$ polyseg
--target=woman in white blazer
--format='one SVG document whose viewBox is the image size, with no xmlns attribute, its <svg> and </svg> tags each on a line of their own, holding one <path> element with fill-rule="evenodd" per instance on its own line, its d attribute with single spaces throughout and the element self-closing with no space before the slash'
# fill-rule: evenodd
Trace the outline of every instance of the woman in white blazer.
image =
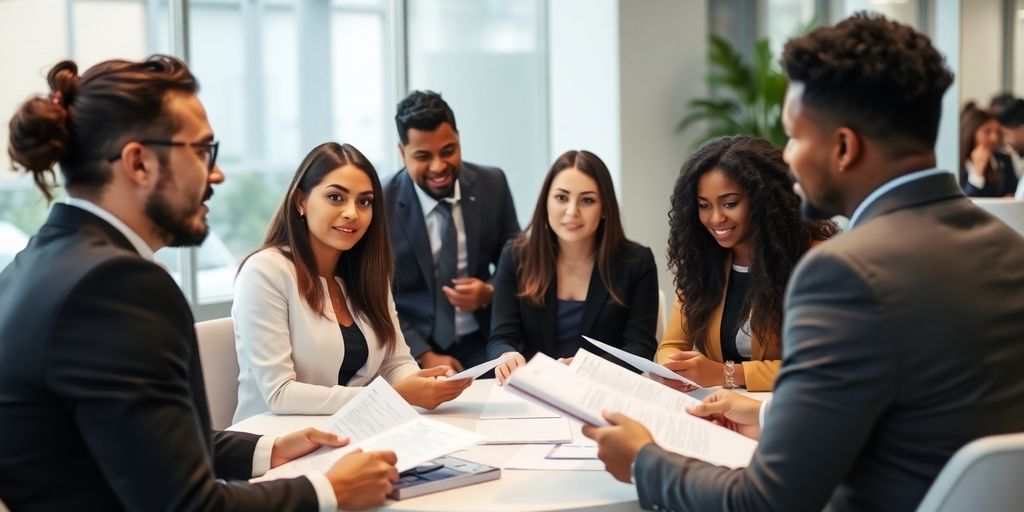
<svg viewBox="0 0 1024 512">
<path fill-rule="evenodd" d="M 390 288 L 393 266 L 380 182 L 372 165 L 357 149 L 347 144 L 325 143 L 313 149 L 300 164 L 283 202 L 272 221 L 263 245 L 243 262 L 236 280 L 232 313 L 239 366 L 239 397 L 234 422 L 268 411 L 280 414 L 332 414 L 378 375 L 384 377 L 410 404 L 430 409 L 458 396 L 472 381 L 445 381 L 434 377 L 451 374 L 451 369 L 443 366 L 421 371 L 411 356 L 400 329 Z"/>
</svg>

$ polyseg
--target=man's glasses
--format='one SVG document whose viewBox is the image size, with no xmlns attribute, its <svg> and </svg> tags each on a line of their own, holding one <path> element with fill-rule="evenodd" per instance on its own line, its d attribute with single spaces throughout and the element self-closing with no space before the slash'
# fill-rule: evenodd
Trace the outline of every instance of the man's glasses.
<svg viewBox="0 0 1024 512">
<path fill-rule="evenodd" d="M 212 172 L 216 162 L 219 148 L 219 141 L 203 142 L 187 142 L 163 140 L 138 140 L 137 142 L 142 145 L 165 146 L 171 147 L 178 146 L 197 148 L 203 151 L 199 157 L 203 158 L 207 166 L 208 172 Z M 109 158 L 108 161 L 112 163 L 121 158 L 120 153 Z"/>
</svg>

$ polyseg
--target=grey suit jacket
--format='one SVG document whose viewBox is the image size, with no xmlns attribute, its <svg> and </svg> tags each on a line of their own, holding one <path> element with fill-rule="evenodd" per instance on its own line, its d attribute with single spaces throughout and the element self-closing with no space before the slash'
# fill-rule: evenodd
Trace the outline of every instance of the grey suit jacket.
<svg viewBox="0 0 1024 512">
<path fill-rule="evenodd" d="M 395 260 L 396 273 L 393 281 L 394 297 L 402 331 L 414 357 L 418 357 L 433 346 L 430 337 L 433 325 L 435 280 L 433 259 L 423 214 L 415 189 L 415 185 L 406 170 L 402 169 L 386 181 L 383 187 L 387 211 L 389 233 Z M 519 226 L 511 194 L 504 174 L 500 169 L 463 162 L 459 180 L 462 198 L 461 206 L 466 236 L 468 276 L 487 281 L 491 279 L 491 265 L 496 266 L 505 243 L 519 232 Z M 484 339 L 489 336 L 490 308 L 486 307 L 476 311 L 474 315 Z"/>
<path fill-rule="evenodd" d="M 1024 430 L 1024 382 L 1019 373 L 1024 364 L 1024 238 L 965 198 L 951 174 L 923 178 L 892 189 L 867 208 L 857 226 L 808 253 L 795 270 L 788 287 L 783 338 L 783 363 L 756 453 L 747 469 L 730 470 L 666 452 L 652 444 L 642 449 L 634 472 L 642 506 L 674 510 L 861 510 L 913 510 L 941 468 L 958 448 L 977 437 Z"/>
</svg>

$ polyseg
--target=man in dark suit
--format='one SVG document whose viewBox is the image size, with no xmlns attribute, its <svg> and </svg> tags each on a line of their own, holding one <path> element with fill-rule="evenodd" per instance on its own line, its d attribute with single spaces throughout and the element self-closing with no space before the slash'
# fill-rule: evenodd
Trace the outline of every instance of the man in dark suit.
<svg viewBox="0 0 1024 512">
<path fill-rule="evenodd" d="M 153 252 L 164 246 L 199 245 L 208 232 L 205 202 L 224 177 L 215 163 L 218 146 L 196 93 L 199 85 L 184 64 L 173 57 L 155 56 L 144 62 L 109 61 L 98 64 L 79 77 L 73 61 L 59 62 L 49 73 L 51 97 L 27 100 L 11 120 L 10 156 L 33 175 L 46 197 L 52 197 L 46 176 L 58 161 L 70 199 L 54 206 L 45 224 L 0 276 L 0 499 L 13 510 L 329 510 L 380 505 L 397 476 L 392 452 L 356 453 L 343 458 L 325 474 L 249 485 L 245 480 L 324 445 L 341 446 L 346 441 L 311 428 L 277 439 L 236 432 L 212 432 L 191 309 L 170 275 L 153 261 Z"/>
<path fill-rule="evenodd" d="M 642 507 L 669 510 L 914 510 L 947 460 L 963 445 L 978 437 L 1024 430 L 1024 382 L 1019 375 L 1024 352 L 1024 238 L 974 205 L 960 190 L 952 173 L 935 168 L 934 150 L 943 94 L 953 77 L 926 36 L 885 18 L 861 14 L 787 43 L 782 64 L 791 80 L 782 117 L 790 139 L 784 152 L 805 193 L 806 212 L 827 216 L 842 214 L 851 218 L 849 231 L 809 252 L 794 272 L 788 287 L 783 342 L 783 361 L 770 406 L 727 392 L 716 393 L 692 412 L 726 422 L 761 441 L 748 467 L 731 471 L 658 448 L 642 424 L 609 412 L 610 428 L 586 427 L 587 434 L 599 441 L 599 454 L 609 471 L 623 482 L 635 479 Z"/>
<path fill-rule="evenodd" d="M 405 167 L 385 182 L 384 189 L 392 247 L 395 257 L 394 297 L 402 331 L 413 355 L 423 368 L 447 365 L 458 371 L 487 360 L 486 347 L 489 335 L 492 265 L 497 265 L 503 245 L 519 231 L 515 209 L 505 176 L 500 169 L 462 162 L 459 136 L 453 112 L 438 93 L 415 91 L 398 104 L 395 118 L 400 140 L 399 149 Z"/>
</svg>

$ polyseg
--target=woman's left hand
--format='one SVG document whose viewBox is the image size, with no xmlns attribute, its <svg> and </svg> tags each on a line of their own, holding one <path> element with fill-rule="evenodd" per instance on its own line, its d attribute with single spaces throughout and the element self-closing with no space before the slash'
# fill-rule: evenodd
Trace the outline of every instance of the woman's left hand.
<svg viewBox="0 0 1024 512">
<path fill-rule="evenodd" d="M 670 360 L 663 364 L 666 368 L 691 380 L 704 387 L 724 385 L 724 364 L 709 359 L 697 351 L 681 351 L 670 356 Z"/>
</svg>

